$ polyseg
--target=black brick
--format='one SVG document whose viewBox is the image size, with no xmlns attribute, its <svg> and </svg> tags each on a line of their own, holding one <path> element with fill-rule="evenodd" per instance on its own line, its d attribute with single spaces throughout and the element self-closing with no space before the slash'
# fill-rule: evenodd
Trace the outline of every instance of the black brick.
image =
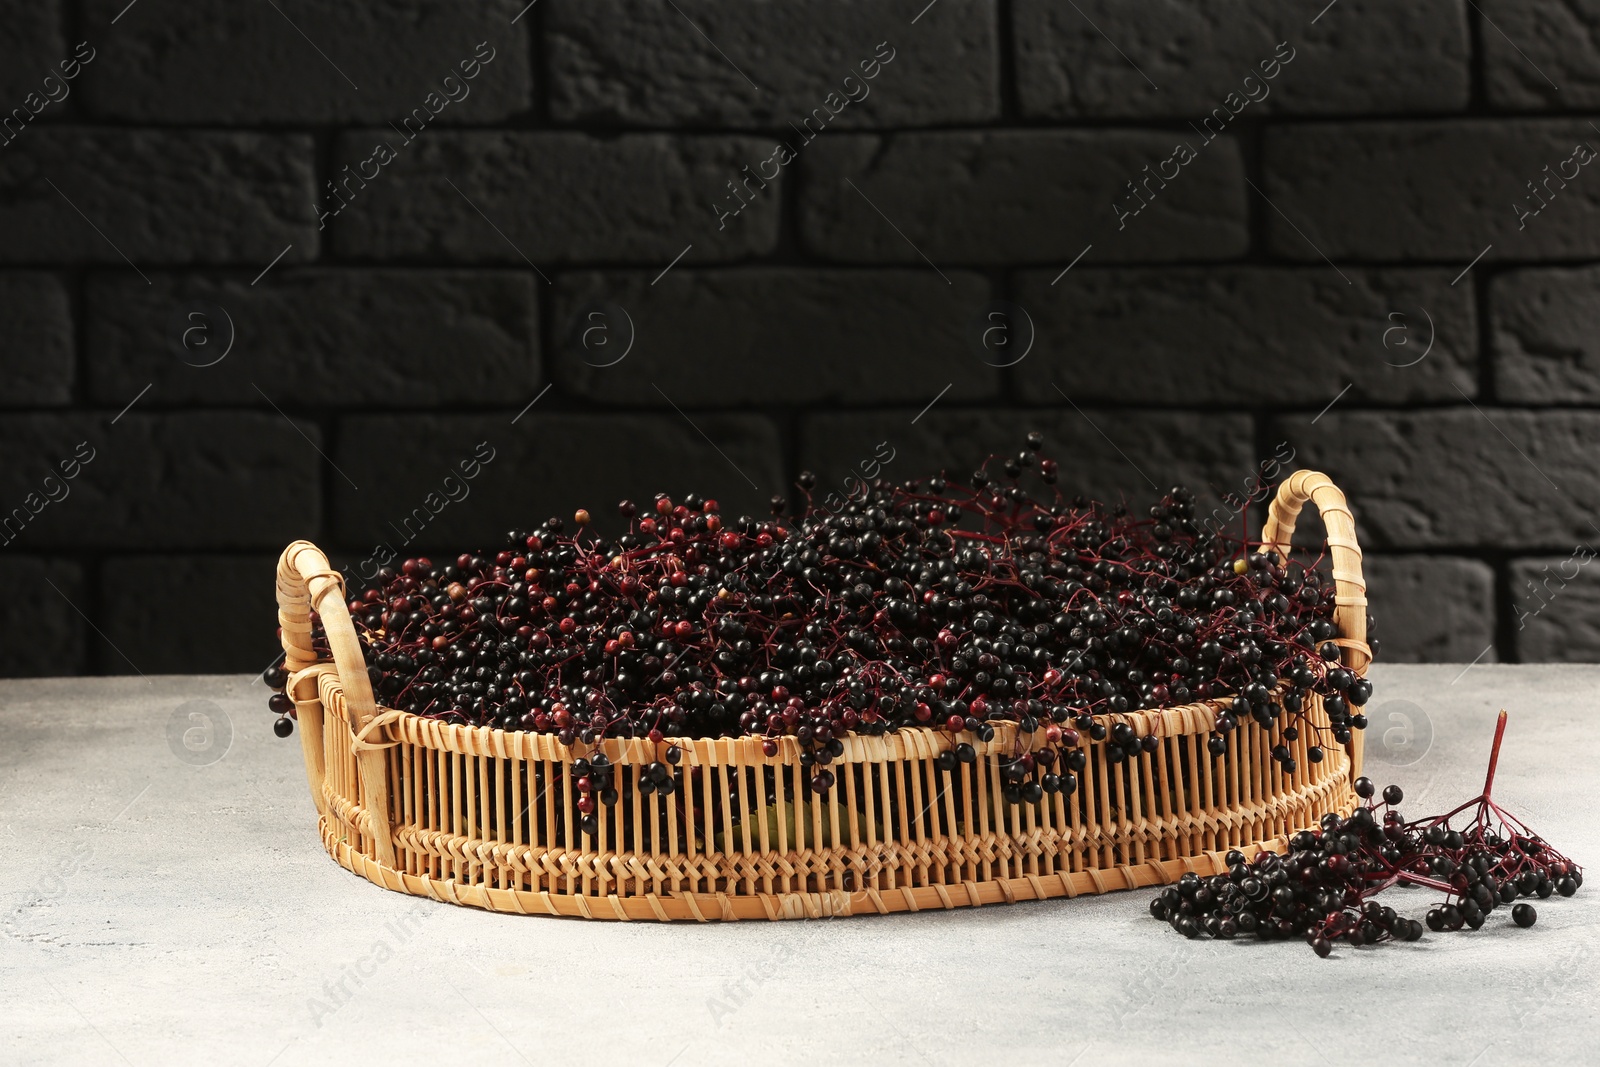
<svg viewBox="0 0 1600 1067">
<path fill-rule="evenodd" d="M 1600 400 L 1600 268 L 1579 269 L 1531 269 L 1515 271 L 1494 277 L 1489 286 L 1489 314 L 1493 332 L 1495 392 L 1502 401 L 1526 403 L 1593 403 Z"/>
<path fill-rule="evenodd" d="M 310 406 L 505 404 L 532 398 L 538 387 L 536 277 L 530 272 L 328 269 L 285 268 L 280 266 L 252 286 L 253 273 L 235 276 L 152 274 L 153 287 L 126 273 L 93 276 L 87 288 L 89 380 L 95 400 L 120 406 L 150 382 L 160 403 L 217 403 L 265 406 L 257 383 L 281 406 L 297 403 Z M 232 321 L 235 348 L 219 363 L 227 340 L 227 319 Z M 222 308 L 226 319 L 208 308 Z"/>
<path fill-rule="evenodd" d="M 1580 539 L 1567 555 L 1516 560 L 1510 567 L 1511 621 L 1519 660 L 1526 662 L 1594 662 L 1600 658 L 1600 567 L 1594 561 L 1598 539 L 1593 533 Z"/>
<path fill-rule="evenodd" d="M 295 537 L 315 535 L 320 529 L 320 474 L 315 425 L 292 426 L 276 413 L 142 413 L 137 409 L 117 417 L 98 413 L 0 415 L 0 453 L 10 461 L 0 468 L 0 520 L 27 506 L 28 495 L 53 493 L 60 499 L 43 503 L 27 523 L 17 545 L 124 548 L 280 548 Z M 91 459 L 62 487 L 58 464 L 70 460 L 83 441 Z"/>
<path fill-rule="evenodd" d="M 1208 509 L 1215 501 L 1214 486 L 1226 491 L 1254 473 L 1250 420 L 1246 416 L 1137 411 L 1058 411 L 944 410 L 936 407 L 919 417 L 919 408 L 810 416 L 802 421 L 800 462 L 817 474 L 816 500 L 824 501 L 828 492 L 844 492 L 847 477 L 860 476 L 862 463 L 882 465 L 882 476 L 897 481 L 926 476 L 944 468 L 963 477 L 991 454 L 1014 454 L 1023 448 L 1026 432 L 1037 429 L 1046 435 L 1045 454 L 1061 461 L 1060 489 L 1069 497 L 1080 494 L 1111 502 L 1123 499 L 1142 509 L 1177 483 L 1195 490 Z M 878 447 L 884 441 L 894 453 L 886 464 Z M 875 466 L 868 466 L 863 473 L 876 477 Z"/>
<path fill-rule="evenodd" d="M 707 125 L 772 126 L 780 130 L 821 110 L 813 127 L 850 128 L 980 122 L 999 115 L 999 46 L 995 0 L 945 0 L 911 27 L 905 4 L 878 0 L 785 0 L 781 3 L 684 0 L 668 5 L 649 0 L 545 0 L 545 32 L 550 64 L 552 112 L 561 121 Z M 864 81 L 862 63 L 876 75 Z"/>
<path fill-rule="evenodd" d="M 1600 105 L 1600 4 L 1592 0 L 1477 0 L 1485 19 L 1493 25 L 1481 34 L 1485 83 L 1490 106 L 1511 110 L 1548 109 L 1559 110 L 1592 109 Z"/>
<path fill-rule="evenodd" d="M 0 118 L 13 115 L 12 108 L 20 109 L 26 115 L 44 117 L 59 117 L 58 113 L 76 85 L 73 80 L 63 78 L 61 63 L 73 57 L 62 33 L 62 5 L 56 2 L 29 0 L 5 0 L 0 5 L 0 23 L 6 27 L 0 38 L 0 109 Z M 32 118 L 17 118 L 0 138 L 1 143 L 20 126 L 25 128 Z M 64 90 L 68 95 L 59 102 L 50 101 L 50 96 L 61 97 Z M 55 79 L 49 86 L 44 82 L 47 75 Z M 64 69 L 76 72 L 76 68 L 70 66 Z M 30 102 L 28 94 L 36 94 Z"/>
<path fill-rule="evenodd" d="M 86 624 L 79 610 L 86 606 L 82 568 L 76 563 L 18 555 L 0 548 L 0 583 L 8 592 L 0 603 L 0 631 L 9 636 L 0 645 L 0 677 L 60 676 L 82 674 L 86 667 Z"/>
<path fill-rule="evenodd" d="M 775 426 L 760 417 L 689 412 L 689 419 L 679 415 L 589 415 L 542 413 L 536 407 L 511 424 L 516 411 L 494 416 L 352 416 L 341 420 L 336 461 L 362 489 L 358 493 L 342 482 L 335 485 L 334 524 L 340 543 L 351 549 L 343 563 L 359 563 L 380 540 L 403 553 L 407 536 L 415 539 L 410 548 L 461 550 L 498 545 L 507 529 L 533 527 L 551 515 L 564 516 L 570 531 L 574 510 L 589 509 L 602 532 L 619 533 L 615 504 L 625 496 L 648 506 L 658 491 L 678 495 L 693 491 L 717 499 L 729 516 L 743 510 L 765 515 L 767 497 L 783 490 L 782 451 Z M 472 461 L 481 442 L 492 461 L 477 466 L 474 479 L 463 480 L 459 464 Z M 428 521 L 402 525 L 419 508 Z"/>
<path fill-rule="evenodd" d="M 1179 4 L 1154 0 L 1082 0 L 1076 5 L 1043 0 L 1017 0 L 1014 17 L 1019 98 L 1025 113 L 1051 119 L 1178 116 L 1199 119 L 1235 93 L 1232 109 L 1239 115 L 1441 111 L 1464 108 L 1469 97 L 1468 29 L 1461 0 L 1428 0 L 1400 5 L 1388 0 L 1344 0 L 1311 25 L 1307 10 L 1275 0 L 1216 0 Z"/>
<path fill-rule="evenodd" d="M 293 242 L 284 264 L 312 257 L 318 248 L 312 208 L 312 139 L 306 135 L 200 131 L 87 129 L 75 128 L 33 129 L 0 154 L 0 262 L 25 262 L 125 264 L 124 254 L 140 269 L 159 263 L 212 262 L 267 263 Z"/>
<path fill-rule="evenodd" d="M 49 274 L 0 273 L 0 322 L 5 322 L 5 332 L 0 337 L 0 367 L 5 367 L 6 382 L 0 392 L 1 404 L 64 404 L 70 402 L 75 372 L 71 307 L 64 287 L 58 278 Z"/>
<path fill-rule="evenodd" d="M 953 385 L 947 399 L 991 398 L 998 392 L 998 371 L 982 362 L 966 342 L 967 324 L 988 304 L 989 283 L 978 275 L 950 271 L 951 286 L 929 270 L 852 271 L 778 268 L 694 271 L 678 268 L 653 285 L 653 272 L 574 273 L 560 278 L 555 315 L 557 349 L 553 356 L 554 376 L 572 392 L 603 402 L 665 406 L 670 401 L 726 406 L 819 403 L 857 405 L 928 400 L 947 384 Z M 624 362 L 617 363 L 625 344 L 629 319 L 636 339 Z M 602 310 L 600 320 L 589 317 L 607 304 L 626 310 L 627 320 Z M 586 330 L 604 322 L 603 332 L 586 334 Z"/>
<path fill-rule="evenodd" d="M 1446 556 L 1367 556 L 1362 563 L 1374 625 L 1372 635 L 1380 642 L 1376 657 L 1380 662 L 1470 662 L 1481 655 L 1480 663 L 1495 661 L 1494 571 L 1482 561 Z"/>
<path fill-rule="evenodd" d="M 1311 425 L 1308 416 L 1278 418 L 1268 432 L 1287 438 L 1297 450 L 1299 465 L 1326 471 L 1349 496 L 1364 548 L 1467 547 L 1543 548 L 1572 544 L 1572 538 L 1593 537 L 1593 503 L 1600 498 L 1600 475 L 1592 459 L 1600 449 L 1600 412 L 1448 409 L 1410 413 L 1339 412 L 1337 408 Z"/>
<path fill-rule="evenodd" d="M 480 122 L 506 118 L 529 108 L 532 97 L 527 22 L 509 23 L 525 3 L 513 0 L 466 4 L 437 0 L 392 0 L 383 4 L 327 4 L 306 0 L 279 0 L 272 4 L 243 4 L 217 0 L 144 0 L 116 24 L 115 35 L 85 75 L 84 98 L 97 116 L 133 121 L 242 124 L 395 121 L 421 107 L 431 123 Z M 88 0 L 86 17 L 91 25 L 106 25 L 128 0 Z M 474 79 L 462 81 L 460 62 L 476 61 Z M 423 101 L 432 92 L 437 115 Z M 489 63 L 476 62 L 479 43 Z"/>
<path fill-rule="evenodd" d="M 740 169 L 772 154 L 771 143 L 748 137 L 679 137 L 653 133 L 600 138 L 578 133 L 505 131 L 483 132 L 425 131 L 410 142 L 389 129 L 341 135 L 333 169 L 352 191 L 341 201 L 319 195 L 321 210 L 339 209 L 328 225 L 340 254 L 384 259 L 423 257 L 431 261 L 460 261 L 546 264 L 577 259 L 668 264 L 691 243 L 695 246 L 680 265 L 769 251 L 776 243 L 782 178 L 759 191 L 752 181 L 754 203 L 720 225 L 715 205 L 736 203 L 724 184 L 744 177 Z M 396 154 L 364 188 L 344 172 L 356 175 L 381 142 Z"/>
<path fill-rule="evenodd" d="M 160 556 L 108 557 L 101 564 L 101 597 L 104 607 L 103 629 L 110 645 L 100 641 L 96 656 L 102 671 L 117 674 L 140 672 L 146 674 L 261 673 L 281 651 L 271 621 L 275 619 L 275 556 Z M 259 712 L 264 720 L 270 718 L 263 702 Z"/>
<path fill-rule="evenodd" d="M 941 266 L 952 263 L 1068 263 L 1092 242 L 1088 262 L 1160 259 L 1220 259 L 1241 255 L 1247 244 L 1244 173 L 1237 143 L 1227 136 L 1208 143 L 1193 133 L 1032 130 L 842 136 L 815 142 L 801 155 L 807 179 L 801 190 L 801 232 L 816 254 L 848 261 L 923 263 L 922 255 Z M 1140 204 L 1123 184 L 1156 172 L 1182 142 L 1197 154 L 1163 190 L 1153 177 L 1149 207 L 1120 221 L 1116 204 L 1130 212 Z"/>
<path fill-rule="evenodd" d="M 1565 169 L 1577 176 L 1560 187 L 1561 177 L 1550 177 L 1548 206 L 1525 219 L 1518 211 L 1539 209 L 1526 184 L 1555 174 L 1582 141 L 1600 146 L 1595 130 L 1584 120 L 1479 120 L 1273 126 L 1262 142 L 1267 195 L 1277 209 L 1264 212 L 1272 252 L 1296 259 L 1457 260 L 1462 268 L 1492 244 L 1483 261 L 1600 256 L 1600 230 L 1591 223 L 1600 202 L 1600 174 L 1574 163 Z"/>
<path fill-rule="evenodd" d="M 1451 287 L 1438 270 L 1345 271 L 1353 285 L 1325 266 L 1288 269 L 1248 267 L 1095 270 L 1078 267 L 1052 285 L 1057 271 L 1029 273 L 1020 278 L 1018 301 L 1032 316 L 1038 333 L 1038 352 L 1017 366 L 1016 377 L 1029 400 L 1060 404 L 1053 382 L 1077 401 L 1232 406 L 1313 405 L 1319 409 L 1351 384 L 1344 401 L 1401 404 L 1476 395 L 1476 315 L 1469 287 Z M 1429 314 L 1437 337 L 1428 351 Z"/>
</svg>

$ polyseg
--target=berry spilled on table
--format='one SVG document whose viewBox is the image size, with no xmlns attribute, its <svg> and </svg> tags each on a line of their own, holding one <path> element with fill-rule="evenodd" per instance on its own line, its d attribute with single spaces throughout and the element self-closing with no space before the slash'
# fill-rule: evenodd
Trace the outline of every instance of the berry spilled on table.
<svg viewBox="0 0 1600 1067">
<path fill-rule="evenodd" d="M 1493 801 L 1491 790 L 1508 716 L 1500 712 L 1483 793 L 1443 815 L 1407 821 L 1397 808 L 1404 798 L 1401 787 L 1389 784 L 1378 799 L 1375 784 L 1363 776 L 1353 784 L 1363 802 L 1347 819 L 1331 813 L 1322 817 L 1320 831 L 1304 830 L 1292 835 L 1286 855 L 1261 850 L 1250 863 L 1238 849 L 1226 854 L 1227 873 L 1205 878 L 1189 873 L 1150 902 L 1150 912 L 1188 938 L 1206 936 L 1226 940 L 1250 934 L 1263 940 L 1304 938 L 1319 957 L 1328 957 L 1339 942 L 1353 947 L 1395 940 L 1416 941 L 1424 937 L 1423 923 L 1374 898 L 1395 886 L 1423 887 L 1445 894 L 1426 914 L 1426 928 L 1436 933 L 1482 928 L 1496 909 L 1506 908 L 1515 926 L 1529 929 L 1537 920 L 1536 907 L 1518 898 L 1574 895 L 1583 882 L 1582 869 Z"/>
</svg>

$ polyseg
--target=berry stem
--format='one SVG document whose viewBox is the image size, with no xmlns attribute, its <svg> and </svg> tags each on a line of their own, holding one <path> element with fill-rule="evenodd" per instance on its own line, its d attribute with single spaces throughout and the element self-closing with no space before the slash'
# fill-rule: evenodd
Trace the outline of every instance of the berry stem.
<svg viewBox="0 0 1600 1067">
<path fill-rule="evenodd" d="M 1485 782 L 1482 792 L 1483 800 L 1490 801 L 1493 782 L 1496 771 L 1499 754 L 1508 719 L 1508 712 L 1503 708 L 1499 713 L 1496 730 L 1492 745 Z"/>
</svg>

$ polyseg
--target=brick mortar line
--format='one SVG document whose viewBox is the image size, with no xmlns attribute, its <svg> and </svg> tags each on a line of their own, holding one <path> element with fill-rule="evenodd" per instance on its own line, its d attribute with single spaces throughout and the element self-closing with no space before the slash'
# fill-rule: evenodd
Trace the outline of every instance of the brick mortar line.
<svg viewBox="0 0 1600 1067">
<path fill-rule="evenodd" d="M 544 7 L 535 2 L 522 18 L 528 22 L 527 41 L 530 69 L 531 115 L 543 128 L 555 125 L 552 113 L 553 83 Z"/>
<path fill-rule="evenodd" d="M 1246 119 L 1235 125 L 1246 186 L 1241 192 L 1244 198 L 1247 239 L 1246 251 L 1242 259 L 1251 266 L 1273 264 L 1269 227 L 1272 223 L 1270 206 L 1249 187 L 1251 183 L 1265 191 L 1269 185 L 1264 166 L 1264 153 L 1265 125 L 1261 120 Z"/>
<path fill-rule="evenodd" d="M 1464 10 L 1468 32 L 1468 76 L 1469 92 L 1468 111 L 1488 113 L 1490 108 L 1487 89 L 1487 58 L 1483 43 L 1483 17 L 1475 4 L 1468 4 Z"/>
<path fill-rule="evenodd" d="M 1532 555 L 1524 556 L 1506 555 L 1494 560 L 1490 564 L 1492 571 L 1491 601 L 1494 625 L 1493 635 L 1495 658 L 1501 662 L 1521 662 L 1521 651 L 1516 640 L 1516 632 L 1512 627 L 1515 617 L 1515 598 L 1511 588 L 1511 571 L 1513 563 L 1519 558 L 1538 558 Z"/>
<path fill-rule="evenodd" d="M 1239 129 L 1249 122 L 1269 132 L 1277 128 L 1410 124 L 1577 122 L 1600 114 L 1600 104 L 1581 108 L 1497 109 L 1488 103 L 1450 111 L 1368 111 L 1265 114 L 1237 120 Z M 1201 107 L 1192 114 L 1141 116 L 1090 116 L 1068 119 L 1024 116 L 981 123 L 968 121 L 906 125 L 836 127 L 826 132 L 839 136 L 880 136 L 1008 132 L 1114 133 L 1119 131 L 1151 133 L 1193 133 L 1189 124 L 1206 113 Z M 39 128 L 83 132 L 137 132 L 295 135 L 323 129 L 338 135 L 387 130 L 384 120 L 338 121 L 305 118 L 228 123 L 63 115 L 53 118 L 40 117 Z M 737 125 L 598 123 L 534 125 L 512 119 L 469 122 L 442 120 L 428 128 L 441 133 L 581 134 L 605 140 L 632 135 L 662 135 L 703 139 L 726 137 L 768 138 L 774 128 L 764 123 Z"/>
<path fill-rule="evenodd" d="M 1296 401 L 1265 408 L 1256 403 L 1206 405 L 1099 400 L 1088 394 L 1073 397 L 1086 410 L 1116 414 L 1286 416 L 1317 414 L 1325 405 L 1318 401 Z M 314 422 L 319 419 L 378 416 L 414 418 L 420 415 L 487 417 L 517 414 L 522 408 L 498 403 L 460 404 L 444 410 L 423 405 L 307 406 L 280 401 L 278 405 L 292 416 Z M 838 414 L 915 413 L 920 410 L 917 398 L 845 406 L 825 403 L 800 405 L 764 404 L 760 401 L 713 405 L 702 404 L 680 405 L 686 411 L 711 415 L 761 415 L 770 411 L 774 417 Z M 542 381 L 553 386 L 550 396 L 539 405 L 564 415 L 591 417 L 669 415 L 673 409 L 666 405 L 608 403 L 562 392 L 561 381 L 546 374 Z M 1400 405 L 1377 405 L 1351 401 L 1341 402 L 1337 411 L 1402 417 L 1447 412 L 1471 412 L 1472 406 L 1459 400 L 1444 399 Z M 1067 410 L 1070 406 L 1062 402 L 1016 403 L 1002 399 L 945 399 L 939 401 L 938 410 L 1011 412 L 1021 416 Z M 147 401 L 138 404 L 137 414 L 271 414 L 273 408 L 242 403 L 202 401 L 164 405 Z M 89 405 L 0 407 L 0 416 L 99 416 L 115 414 L 120 407 L 112 402 Z M 1555 412 L 1600 413 L 1600 401 L 1585 404 L 1479 403 L 1479 408 L 1494 413 L 1538 415 Z"/>
<path fill-rule="evenodd" d="M 1015 38 L 1015 13 L 1013 0 L 996 0 L 996 40 L 997 46 L 996 71 L 1001 123 L 1014 121 L 1022 116 L 1020 81 L 1017 75 L 1018 59 Z"/>
<path fill-rule="evenodd" d="M 534 271 L 506 260 L 422 260 L 405 257 L 381 260 L 333 255 L 324 236 L 317 260 L 282 264 L 272 270 L 273 275 L 318 269 L 354 273 L 477 273 L 538 276 Z M 1211 259 L 1197 258 L 1086 262 L 1074 267 L 1073 272 L 1251 269 L 1264 272 L 1325 271 L 1327 265 L 1318 259 L 1252 258 L 1248 252 L 1242 257 Z M 792 261 L 746 257 L 675 268 L 702 273 L 757 272 L 785 268 L 811 272 L 851 273 L 918 272 L 927 270 L 924 260 L 872 262 L 810 257 Z M 146 272 L 187 278 L 200 277 L 227 282 L 249 279 L 259 273 L 262 263 L 242 260 L 223 263 L 159 262 L 145 264 Z M 1490 279 L 1509 272 L 1537 270 L 1575 270 L 1600 266 L 1600 255 L 1577 255 L 1536 259 L 1508 259 L 1479 263 L 1471 273 Z M 1372 272 L 1460 271 L 1463 257 L 1388 259 L 1340 258 L 1341 269 Z M 982 274 L 1001 271 L 1013 276 L 1024 274 L 1054 274 L 1077 254 L 1069 251 L 1061 259 L 1012 263 L 960 260 L 940 261 L 940 269 Z M 660 272 L 660 263 L 600 259 L 558 263 L 544 270 L 555 280 L 584 273 L 609 273 L 653 276 Z M 21 261 L 0 264 L 0 273 L 60 273 L 71 270 L 110 275 L 121 274 L 112 262 Z M 335 227 L 313 232 L 330 236 Z"/>
</svg>

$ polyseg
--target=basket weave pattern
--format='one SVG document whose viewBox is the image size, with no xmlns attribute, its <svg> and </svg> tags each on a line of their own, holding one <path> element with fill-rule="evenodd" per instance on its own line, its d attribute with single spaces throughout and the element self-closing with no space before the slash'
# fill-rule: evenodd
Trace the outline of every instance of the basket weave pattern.
<svg viewBox="0 0 1600 1067">
<path fill-rule="evenodd" d="M 339 575 L 315 546 L 298 541 L 283 552 L 278 573 L 279 614 L 308 777 L 325 846 L 338 863 L 388 889 L 494 910 L 623 919 L 774 919 L 922 910 L 1093 893 L 1165 883 L 1188 871 L 1215 873 L 1226 850 L 1280 847 L 1288 835 L 1352 804 L 1360 753 L 1329 746 L 1321 764 L 1306 759 L 1307 735 L 1289 744 L 1299 768 L 1285 776 L 1270 758 L 1271 739 L 1251 720 L 1240 721 L 1224 757 L 1212 758 L 1205 746 L 1222 701 L 1102 717 L 1158 738 L 1156 751 L 1114 764 L 1102 744 L 1085 741 L 1088 760 L 1074 795 L 1050 794 L 1038 805 L 1011 805 L 1001 795 L 1000 762 L 1043 740 L 998 723 L 993 741 L 975 744 L 978 760 L 945 773 L 934 760 L 953 743 L 942 730 L 910 729 L 879 737 L 850 736 L 833 766 L 839 782 L 824 798 L 809 794 L 793 738 L 768 758 L 756 738 L 675 741 L 682 751 L 673 795 L 640 794 L 641 768 L 660 759 L 666 747 L 641 739 L 604 741 L 621 801 L 596 808 L 600 831 L 591 838 L 578 830 L 571 761 L 595 750 L 567 748 L 550 735 L 451 725 L 375 706 Z M 1336 614 L 1346 666 L 1366 672 L 1365 593 L 1352 518 L 1341 494 L 1324 475 L 1301 470 L 1279 487 L 1262 541 L 1286 549 L 1300 508 L 1311 499 L 1324 515 L 1336 583 Z M 313 604 L 328 636 L 333 662 L 317 661 L 310 647 Z M 1327 725 L 1320 699 L 1306 701 L 1310 722 Z"/>
</svg>

